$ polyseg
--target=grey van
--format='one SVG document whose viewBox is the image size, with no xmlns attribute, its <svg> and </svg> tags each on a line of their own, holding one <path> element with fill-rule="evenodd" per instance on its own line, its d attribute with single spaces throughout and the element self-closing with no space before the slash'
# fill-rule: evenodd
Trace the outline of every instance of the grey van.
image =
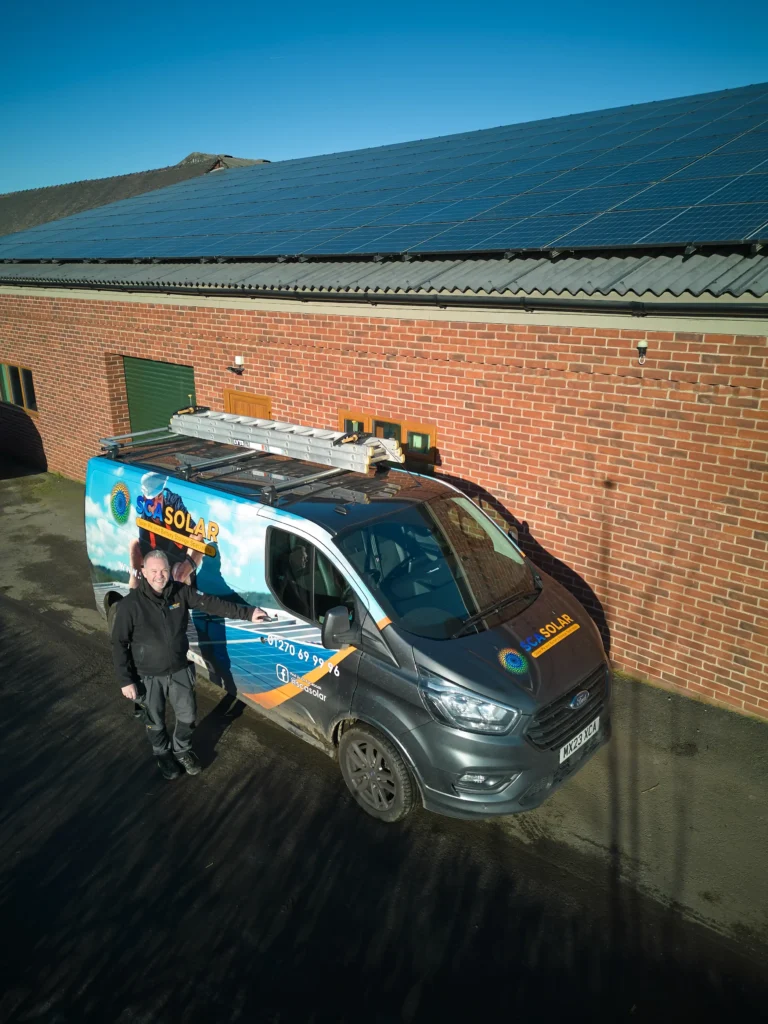
<svg viewBox="0 0 768 1024">
<path fill-rule="evenodd" d="M 195 614 L 189 655 L 211 678 L 278 723 L 338 759 L 343 778 L 361 809 L 389 823 L 403 818 L 417 801 L 429 810 L 461 818 L 482 818 L 534 809 L 585 764 L 610 735 L 610 672 L 599 633 L 586 611 L 559 583 L 534 566 L 507 533 L 460 491 L 437 476 L 425 476 L 386 462 L 364 471 L 330 468 L 251 444 L 245 448 L 172 430 L 105 440 L 103 454 L 89 461 L 86 490 L 86 534 L 97 603 L 105 616 L 130 589 L 145 552 L 159 545 L 169 556 L 174 576 L 204 591 L 263 607 L 272 617 L 261 624 Z"/>
</svg>

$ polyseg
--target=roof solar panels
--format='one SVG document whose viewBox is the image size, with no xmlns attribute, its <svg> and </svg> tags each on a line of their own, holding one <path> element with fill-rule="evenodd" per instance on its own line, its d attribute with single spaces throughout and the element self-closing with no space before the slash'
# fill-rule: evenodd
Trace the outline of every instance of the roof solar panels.
<svg viewBox="0 0 768 1024">
<path fill-rule="evenodd" d="M 768 241 L 768 84 L 374 148 L 221 171 L 0 239 L 0 260 L 249 258 L 420 253 L 425 254 L 563 249 L 593 249 Z"/>
</svg>

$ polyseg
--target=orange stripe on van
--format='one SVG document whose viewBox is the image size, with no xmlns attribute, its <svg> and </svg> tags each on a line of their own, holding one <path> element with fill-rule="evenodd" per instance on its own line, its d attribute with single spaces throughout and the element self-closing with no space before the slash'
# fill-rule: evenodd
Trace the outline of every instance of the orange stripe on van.
<svg viewBox="0 0 768 1024">
<path fill-rule="evenodd" d="M 385 629 L 387 626 L 391 624 L 392 620 L 388 617 L 384 617 L 376 623 L 378 628 L 381 630 Z"/>
<path fill-rule="evenodd" d="M 297 696 L 307 688 L 320 680 L 323 676 L 328 674 L 329 666 L 335 666 L 357 650 L 353 647 L 348 647 L 334 653 L 328 660 L 296 680 L 262 693 L 242 693 L 242 695 L 267 710 L 274 708 Z"/>
</svg>

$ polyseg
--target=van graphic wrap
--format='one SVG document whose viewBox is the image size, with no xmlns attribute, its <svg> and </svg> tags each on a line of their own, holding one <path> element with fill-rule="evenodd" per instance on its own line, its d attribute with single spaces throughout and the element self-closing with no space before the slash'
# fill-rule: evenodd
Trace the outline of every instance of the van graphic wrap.
<svg viewBox="0 0 768 1024">
<path fill-rule="evenodd" d="M 332 653 L 322 647 L 319 628 L 279 608 L 266 583 L 264 559 L 266 532 L 270 522 L 259 516 L 261 506 L 238 497 L 212 492 L 206 488 L 123 464 L 104 462 L 89 465 L 85 514 L 86 537 L 97 604 L 101 607 L 108 592 L 129 593 L 138 550 L 140 563 L 151 549 L 165 551 L 174 575 L 192 559 L 196 567 L 196 586 L 200 591 L 264 609 L 275 622 L 257 623 L 219 619 L 196 611 L 191 614 L 189 637 L 191 659 L 206 668 L 214 681 L 240 693 L 265 709 L 276 708 L 295 697 L 325 701 L 324 686 L 339 675 L 339 665 L 354 649 Z"/>
</svg>

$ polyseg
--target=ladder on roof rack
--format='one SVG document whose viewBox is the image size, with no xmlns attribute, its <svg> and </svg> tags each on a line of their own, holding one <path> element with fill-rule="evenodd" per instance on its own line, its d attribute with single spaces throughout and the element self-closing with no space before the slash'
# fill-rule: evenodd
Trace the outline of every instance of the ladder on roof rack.
<svg viewBox="0 0 768 1024">
<path fill-rule="evenodd" d="M 206 410 L 201 412 L 177 413 L 171 417 L 169 428 L 172 433 L 244 447 L 252 450 L 291 457 L 342 470 L 365 473 L 374 465 L 387 462 L 404 463 L 405 457 L 397 440 L 301 426 L 289 423 Z"/>
</svg>

